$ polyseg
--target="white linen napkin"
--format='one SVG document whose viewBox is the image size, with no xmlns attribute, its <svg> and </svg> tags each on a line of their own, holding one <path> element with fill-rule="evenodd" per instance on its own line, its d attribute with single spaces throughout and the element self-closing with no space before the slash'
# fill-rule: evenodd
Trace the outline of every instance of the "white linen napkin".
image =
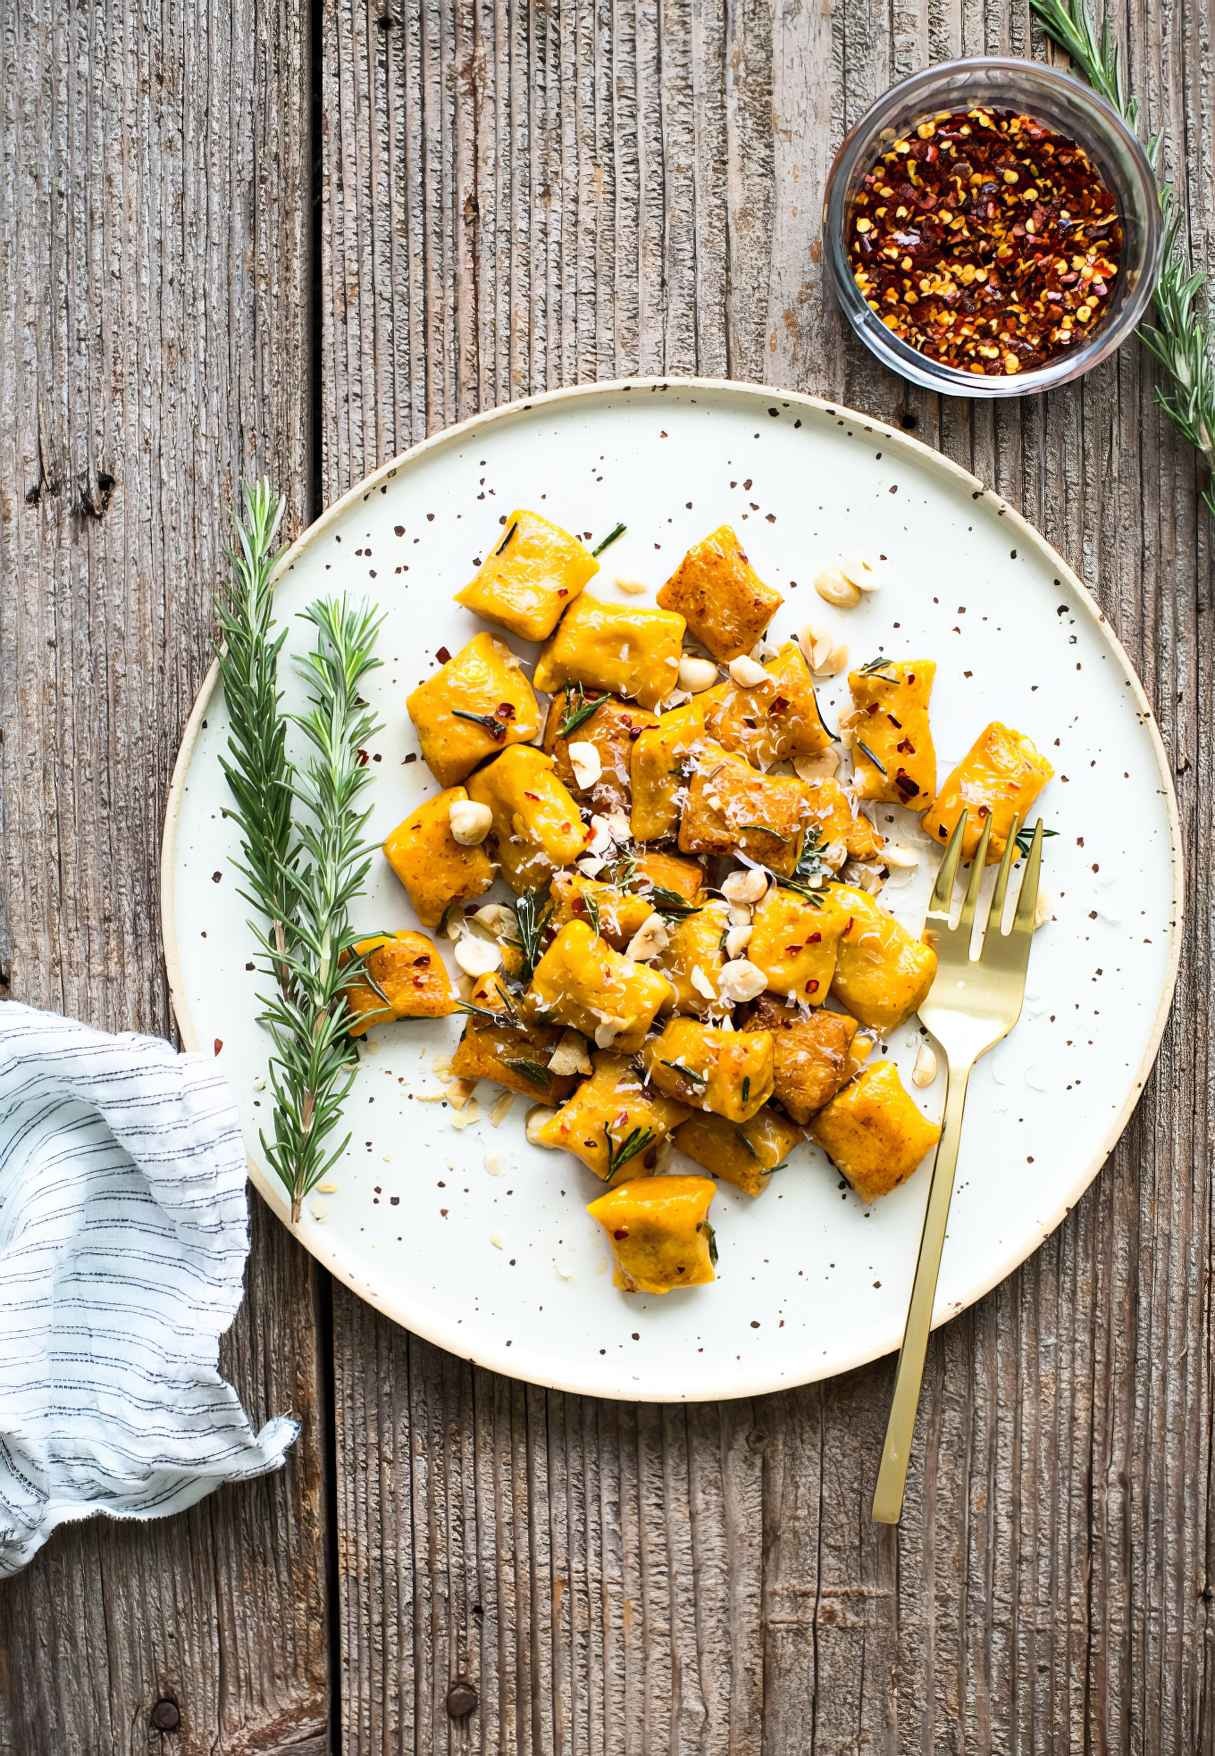
<svg viewBox="0 0 1215 1756">
<path fill-rule="evenodd" d="M 218 1485 L 279 1468 L 299 1429 L 293 1418 L 273 1418 L 256 1435 L 232 1387 L 217 1370 L 218 1341 L 239 1308 L 248 1243 L 244 1156 L 234 1100 L 213 1061 L 176 1052 L 164 1041 L 131 1034 L 115 1036 L 15 1003 L 0 1006 L 0 1577 L 23 1567 L 58 1524 L 99 1513 L 136 1520 L 188 1508 Z"/>
</svg>

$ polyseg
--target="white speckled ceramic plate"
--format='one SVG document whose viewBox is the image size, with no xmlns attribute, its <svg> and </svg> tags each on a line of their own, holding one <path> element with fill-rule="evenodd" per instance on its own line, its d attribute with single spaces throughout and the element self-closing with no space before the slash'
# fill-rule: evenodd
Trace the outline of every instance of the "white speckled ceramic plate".
<svg viewBox="0 0 1215 1756">
<path fill-rule="evenodd" d="M 295 615 L 314 595 L 337 590 L 373 597 L 386 614 L 372 698 L 387 727 L 375 747 L 372 832 L 378 841 L 432 788 L 402 704 L 443 645 L 457 651 L 475 622 L 451 601 L 515 504 L 535 504 L 562 525 L 596 535 L 627 521 L 593 588 L 611 597 L 617 575 L 658 587 L 692 541 L 723 520 L 736 525 L 760 574 L 786 594 L 772 631 L 783 637 L 809 621 L 838 631 L 859 661 L 881 648 L 938 660 L 932 719 L 944 773 L 988 720 L 999 717 L 1031 733 L 1059 771 L 1043 798 L 1052 918 L 1036 939 L 1022 1024 L 975 1072 L 936 1316 L 942 1321 L 991 1288 L 1040 1245 L 1097 1173 L 1126 1123 L 1155 1055 L 1174 983 L 1181 910 L 1179 829 L 1165 754 L 1137 679 L 1090 597 L 1043 538 L 963 471 L 913 440 L 854 413 L 768 388 L 687 380 L 584 387 L 493 412 L 425 442 L 347 495 L 299 540 L 282 565 L 278 599 L 293 651 L 303 641 Z M 606 1244 L 583 1208 L 600 1188 L 575 1160 L 526 1145 L 521 1097 L 496 1127 L 483 1097 L 476 1125 L 457 1132 L 434 1071 L 461 1028 L 453 1020 L 396 1025 L 371 1035 L 348 1110 L 353 1139 L 327 1194 L 309 1198 L 299 1234 L 306 1247 L 355 1291 L 411 1330 L 487 1366 L 547 1385 L 630 1400 L 713 1399 L 756 1394 L 838 1373 L 894 1349 L 900 1338 L 928 1183 L 926 1169 L 871 1211 L 864 1210 L 817 1151 L 806 1145 L 754 1203 L 723 1185 L 713 1206 L 721 1261 L 716 1285 L 662 1299 L 629 1297 L 613 1288 Z M 218 762 L 227 716 L 209 681 L 185 732 L 164 839 L 164 935 L 178 1021 L 191 1048 L 215 1048 L 243 1106 L 254 1182 L 280 1214 L 285 1204 L 258 1162 L 266 1044 L 256 1024 L 252 946 L 232 873 L 233 839 Z M 826 610 L 811 582 L 831 556 L 858 549 L 886 555 L 887 584 L 852 613 Z M 379 859 L 364 916 L 378 926 L 417 924 L 396 881 Z M 928 861 L 886 900 L 918 931 L 928 884 Z M 882 829 L 914 842 L 914 819 L 882 811 Z M 909 1026 L 888 1051 L 909 1067 L 918 1037 Z M 919 1096 L 938 1114 L 943 1080 Z M 823 691 L 829 719 L 845 689 Z"/>
</svg>

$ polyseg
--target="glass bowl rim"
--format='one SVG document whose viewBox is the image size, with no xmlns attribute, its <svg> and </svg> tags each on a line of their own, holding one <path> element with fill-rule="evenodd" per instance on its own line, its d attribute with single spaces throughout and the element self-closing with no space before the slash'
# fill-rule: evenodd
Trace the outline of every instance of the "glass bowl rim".
<svg viewBox="0 0 1215 1756">
<path fill-rule="evenodd" d="M 1115 351 L 1140 322 L 1155 289 L 1164 239 L 1158 184 L 1143 143 L 1110 101 L 1071 73 L 1046 62 L 1011 56 L 972 56 L 931 64 L 901 79 L 877 97 L 845 135 L 832 161 L 823 196 L 822 239 L 840 304 L 858 336 L 882 362 L 912 382 L 943 394 L 987 398 L 1034 395 L 1083 375 Z M 990 376 L 968 373 L 935 361 L 893 334 L 874 314 L 857 289 L 844 244 L 844 193 L 859 160 L 867 153 L 891 116 L 924 91 L 928 108 L 933 88 L 955 76 L 988 72 L 1007 77 L 1012 95 L 1018 82 L 1029 76 L 1030 87 L 1053 86 L 1083 111 L 1095 134 L 1111 137 L 1129 161 L 1129 178 L 1141 197 L 1144 243 L 1131 267 L 1138 275 L 1137 284 L 1121 310 L 1083 346 L 1025 374 Z M 1024 104 L 1026 114 L 1033 114 L 1032 100 Z"/>
</svg>

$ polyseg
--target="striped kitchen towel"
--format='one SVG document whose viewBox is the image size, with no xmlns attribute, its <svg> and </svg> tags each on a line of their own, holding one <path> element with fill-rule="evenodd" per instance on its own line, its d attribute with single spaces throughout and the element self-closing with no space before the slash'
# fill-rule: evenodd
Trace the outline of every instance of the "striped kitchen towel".
<svg viewBox="0 0 1215 1756">
<path fill-rule="evenodd" d="M 58 1524 L 100 1513 L 136 1520 L 188 1508 L 221 1483 L 255 1476 L 279 1466 L 299 1427 L 290 1417 L 273 1418 L 256 1435 L 233 1389 L 217 1372 L 218 1341 L 239 1308 L 248 1243 L 244 1156 L 234 1100 L 212 1060 L 177 1053 L 163 1040 L 110 1034 L 11 1002 L 0 1007 L 0 1577 L 24 1566 Z"/>
</svg>

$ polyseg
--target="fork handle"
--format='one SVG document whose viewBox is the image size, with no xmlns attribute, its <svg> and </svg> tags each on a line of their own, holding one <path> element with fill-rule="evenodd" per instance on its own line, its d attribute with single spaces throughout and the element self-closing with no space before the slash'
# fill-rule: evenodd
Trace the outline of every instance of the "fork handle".
<svg viewBox="0 0 1215 1756">
<path fill-rule="evenodd" d="M 901 1516 L 909 1458 L 913 1437 L 961 1136 L 962 1121 L 971 1066 L 950 1067 L 941 1134 L 933 1165 L 922 1234 L 872 1510 L 874 1521 L 897 1525 Z"/>
</svg>

